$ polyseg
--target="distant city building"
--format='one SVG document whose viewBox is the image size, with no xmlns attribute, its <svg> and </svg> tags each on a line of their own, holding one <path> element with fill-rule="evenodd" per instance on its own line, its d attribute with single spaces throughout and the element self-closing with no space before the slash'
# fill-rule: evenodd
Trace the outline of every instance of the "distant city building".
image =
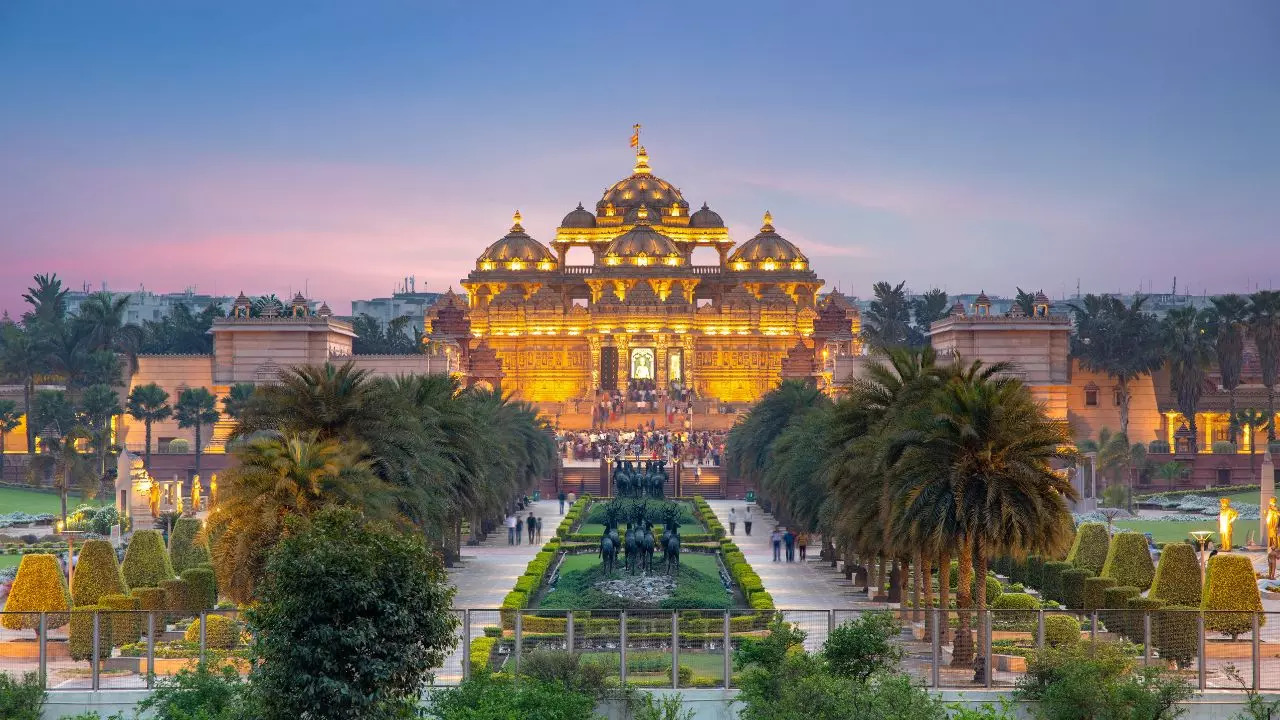
<svg viewBox="0 0 1280 720">
<path fill-rule="evenodd" d="M 199 312 L 212 303 L 221 308 L 225 313 L 229 312 L 235 297 L 231 295 L 214 295 L 197 292 L 191 288 L 181 292 L 155 293 L 142 288 L 130 291 L 114 290 L 104 284 L 99 289 L 92 289 L 86 284 L 83 289 L 70 291 L 66 299 L 68 313 L 76 313 L 85 300 L 97 292 L 107 290 L 118 296 L 127 294 L 130 298 L 127 307 L 126 322 L 140 324 L 144 321 L 156 321 L 166 316 L 177 303 L 185 304 L 195 312 Z"/>
<path fill-rule="evenodd" d="M 351 301 L 351 318 L 366 314 L 376 319 L 384 326 L 400 316 L 411 319 L 406 325 L 405 331 L 410 337 L 415 330 L 421 330 L 424 326 L 424 319 L 430 308 L 442 297 L 441 293 L 416 291 L 416 279 L 413 275 L 403 279 L 402 284 L 395 289 L 390 297 L 385 297 Z"/>
</svg>

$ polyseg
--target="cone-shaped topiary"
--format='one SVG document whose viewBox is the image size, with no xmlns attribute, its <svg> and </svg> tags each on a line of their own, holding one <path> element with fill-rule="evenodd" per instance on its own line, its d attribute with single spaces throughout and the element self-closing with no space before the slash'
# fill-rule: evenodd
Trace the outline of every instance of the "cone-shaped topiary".
<svg viewBox="0 0 1280 720">
<path fill-rule="evenodd" d="M 1062 603 L 1062 573 L 1072 569 L 1071 565 L 1064 561 L 1053 560 L 1043 563 L 1041 593 L 1047 599 Z"/>
<path fill-rule="evenodd" d="M 187 569 L 181 575 L 181 580 L 187 584 L 190 594 L 190 608 L 195 611 L 211 609 L 217 604 L 217 594 L 214 571 L 206 566 Z"/>
<path fill-rule="evenodd" d="M 98 605 L 100 598 L 106 595 L 117 595 L 127 593 L 127 588 L 114 548 L 108 540 L 89 540 L 84 543 L 74 569 L 71 590 L 73 601 L 76 606 Z"/>
<path fill-rule="evenodd" d="M 1066 560 L 1077 568 L 1090 570 L 1095 576 L 1100 574 L 1108 554 L 1110 541 L 1106 526 L 1101 523 L 1082 523 L 1077 530 L 1070 550 Z"/>
<path fill-rule="evenodd" d="M 94 620 L 95 616 L 99 617 L 98 651 L 100 660 L 111 656 L 112 642 L 112 626 L 108 616 L 98 614 L 109 609 L 103 606 L 91 605 L 74 607 L 71 614 L 68 648 L 72 659 L 78 661 L 91 660 L 93 655 Z"/>
<path fill-rule="evenodd" d="M 165 594 L 163 589 L 158 587 L 135 587 L 131 592 L 132 596 L 138 599 L 139 603 L 139 609 L 145 611 L 163 612 L 164 608 L 164 602 Z"/>
<path fill-rule="evenodd" d="M 1133 643 L 1144 644 L 1145 616 L 1149 613 L 1152 619 L 1152 635 L 1153 643 L 1158 631 L 1157 627 L 1158 621 L 1158 613 L 1154 612 L 1164 607 L 1165 603 L 1159 599 L 1147 597 L 1135 596 L 1128 599 L 1128 607 L 1131 614 L 1126 624 L 1127 636 Z"/>
<path fill-rule="evenodd" d="M 1129 599 L 1138 596 L 1141 592 L 1134 586 L 1117 586 L 1106 588 L 1103 592 L 1103 608 L 1099 613 L 1099 617 L 1106 626 L 1109 631 L 1126 637 L 1128 633 L 1130 612 L 1128 608 Z"/>
<path fill-rule="evenodd" d="M 1074 568 L 1061 573 L 1062 598 L 1061 602 L 1066 608 L 1075 610 L 1084 609 L 1084 591 L 1085 581 L 1089 578 L 1094 577 L 1094 573 L 1090 570 L 1079 568 Z"/>
<path fill-rule="evenodd" d="M 170 555 L 174 571 L 180 575 L 184 570 L 201 565 L 210 563 L 210 554 L 208 545 L 202 533 L 202 524 L 200 520 L 195 518 L 181 518 L 176 521 L 170 541 Z"/>
<path fill-rule="evenodd" d="M 1192 607 L 1198 607 L 1202 599 L 1201 572 L 1195 549 L 1184 543 L 1170 543 L 1163 548 L 1152 585 L 1150 596 L 1163 600 L 1168 605 L 1180 605 Z"/>
<path fill-rule="evenodd" d="M 141 636 L 143 624 L 143 616 L 135 612 L 140 609 L 140 602 L 136 596 L 115 594 L 102 596 L 98 602 L 105 608 L 112 612 L 103 616 L 110 619 L 112 630 L 112 640 L 117 646 L 138 641 Z"/>
<path fill-rule="evenodd" d="M 1209 559 L 1207 574 L 1207 586 L 1203 594 L 1202 608 L 1205 612 L 1205 628 L 1229 635 L 1234 640 L 1241 634 L 1252 631 L 1253 613 L 1263 611 L 1252 563 L 1247 556 L 1228 553 L 1221 553 Z M 1265 616 L 1259 616 L 1259 624 L 1265 620 Z"/>
<path fill-rule="evenodd" d="M 189 584 L 184 580 L 176 578 L 162 581 L 160 586 L 164 592 L 164 609 L 170 619 L 191 617 L 199 613 L 202 604 L 198 601 Z"/>
<path fill-rule="evenodd" d="M 1168 605 L 1157 613 L 1158 621 L 1153 628 L 1153 643 L 1161 658 L 1174 661 L 1179 668 L 1184 669 L 1190 666 L 1197 654 L 1199 642 L 1198 618 L 1199 614 L 1197 607 Z"/>
<path fill-rule="evenodd" d="M 39 632 L 40 612 L 49 613 L 46 620 L 48 628 L 57 628 L 68 624 L 71 601 L 62 568 L 54 554 L 28 554 L 23 556 L 0 620 L 3 627 L 14 630 L 33 630 Z"/>
<path fill-rule="evenodd" d="M 1101 573 L 1101 577 L 1109 577 L 1117 581 L 1118 586 L 1132 586 L 1144 591 L 1150 588 L 1155 571 L 1151 558 L 1148 540 L 1144 535 L 1134 532 L 1121 532 L 1112 538 L 1109 550 Z"/>
<path fill-rule="evenodd" d="M 1117 586 L 1115 580 L 1111 578 L 1097 577 L 1087 578 L 1084 582 L 1084 588 L 1083 609 L 1087 611 L 1091 611 L 1100 609 L 1104 607 L 1104 599 L 1103 595 L 1106 589 Z"/>
<path fill-rule="evenodd" d="M 142 530 L 135 532 L 127 548 L 123 568 L 125 579 L 129 587 L 158 587 L 163 580 L 172 579 L 175 575 L 169 556 L 160 533 L 154 530 Z"/>
</svg>

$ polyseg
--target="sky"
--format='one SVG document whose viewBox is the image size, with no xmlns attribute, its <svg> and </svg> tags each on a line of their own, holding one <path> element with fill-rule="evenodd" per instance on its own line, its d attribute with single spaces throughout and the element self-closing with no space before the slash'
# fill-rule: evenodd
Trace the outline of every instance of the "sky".
<svg viewBox="0 0 1280 720">
<path fill-rule="evenodd" d="M 738 243 L 753 236 L 766 209 L 830 287 L 865 297 L 876 280 L 907 281 L 908 288 L 1012 294 L 1014 287 L 1041 288 L 1055 298 L 1082 291 L 1154 291 L 1233 292 L 1280 286 L 1280 4 L 1270 0 L 1153 0 L 1046 2 L 692 2 L 686 3 L 322 2 L 8 0 L 0 3 L 0 308 L 16 314 L 33 273 L 55 272 L 73 287 L 284 295 L 300 288 L 343 313 L 352 299 L 387 295 L 403 276 L 414 275 L 419 291 L 457 287 L 484 248 L 504 235 L 517 208 L 534 238 L 549 242 L 562 215 L 631 172 L 631 124 L 639 123 L 655 174 L 677 185 L 694 208 L 706 201 L 724 217 Z"/>
</svg>

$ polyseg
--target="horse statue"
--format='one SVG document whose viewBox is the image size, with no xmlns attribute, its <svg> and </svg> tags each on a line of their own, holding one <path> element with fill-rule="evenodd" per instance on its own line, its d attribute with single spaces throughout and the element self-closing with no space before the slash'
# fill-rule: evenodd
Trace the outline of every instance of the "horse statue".
<svg viewBox="0 0 1280 720">
<path fill-rule="evenodd" d="M 606 575 L 611 575 L 615 568 L 617 552 L 617 547 L 608 533 L 602 536 L 598 553 L 602 560 L 604 571 Z"/>
<path fill-rule="evenodd" d="M 665 549 L 664 556 L 666 563 L 666 568 L 667 574 L 673 574 L 678 572 L 680 565 L 680 554 L 681 546 L 679 534 L 676 532 L 669 537 Z"/>
</svg>

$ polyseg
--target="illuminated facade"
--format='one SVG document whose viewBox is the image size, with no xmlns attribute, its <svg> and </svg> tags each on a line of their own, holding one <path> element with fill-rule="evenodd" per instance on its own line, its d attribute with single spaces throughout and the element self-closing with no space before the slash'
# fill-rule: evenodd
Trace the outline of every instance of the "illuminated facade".
<svg viewBox="0 0 1280 720">
<path fill-rule="evenodd" d="M 466 301 L 450 293 L 425 317 L 427 336 L 459 343 L 470 382 L 492 384 L 532 402 L 556 402 L 593 397 L 597 392 L 621 392 L 641 381 L 660 390 L 677 383 L 693 389 L 700 397 L 728 402 L 753 402 L 785 377 L 822 379 L 823 344 L 828 336 L 842 338 L 842 351 L 857 352 L 858 316 L 843 306 L 828 311 L 817 302 L 822 285 L 802 251 L 778 234 L 767 212 L 758 235 L 736 247 L 719 215 L 705 205 L 693 213 L 678 188 L 651 173 L 647 152 L 640 146 L 632 174 L 609 187 L 591 213 L 580 204 L 563 218 L 549 247 L 527 235 L 518 212 L 509 233 L 485 249 L 462 284 L 467 291 Z M 693 265 L 695 248 L 714 248 L 720 257 L 716 265 Z M 593 259 L 590 265 L 568 265 L 565 259 L 573 248 L 588 248 Z"/>
</svg>

